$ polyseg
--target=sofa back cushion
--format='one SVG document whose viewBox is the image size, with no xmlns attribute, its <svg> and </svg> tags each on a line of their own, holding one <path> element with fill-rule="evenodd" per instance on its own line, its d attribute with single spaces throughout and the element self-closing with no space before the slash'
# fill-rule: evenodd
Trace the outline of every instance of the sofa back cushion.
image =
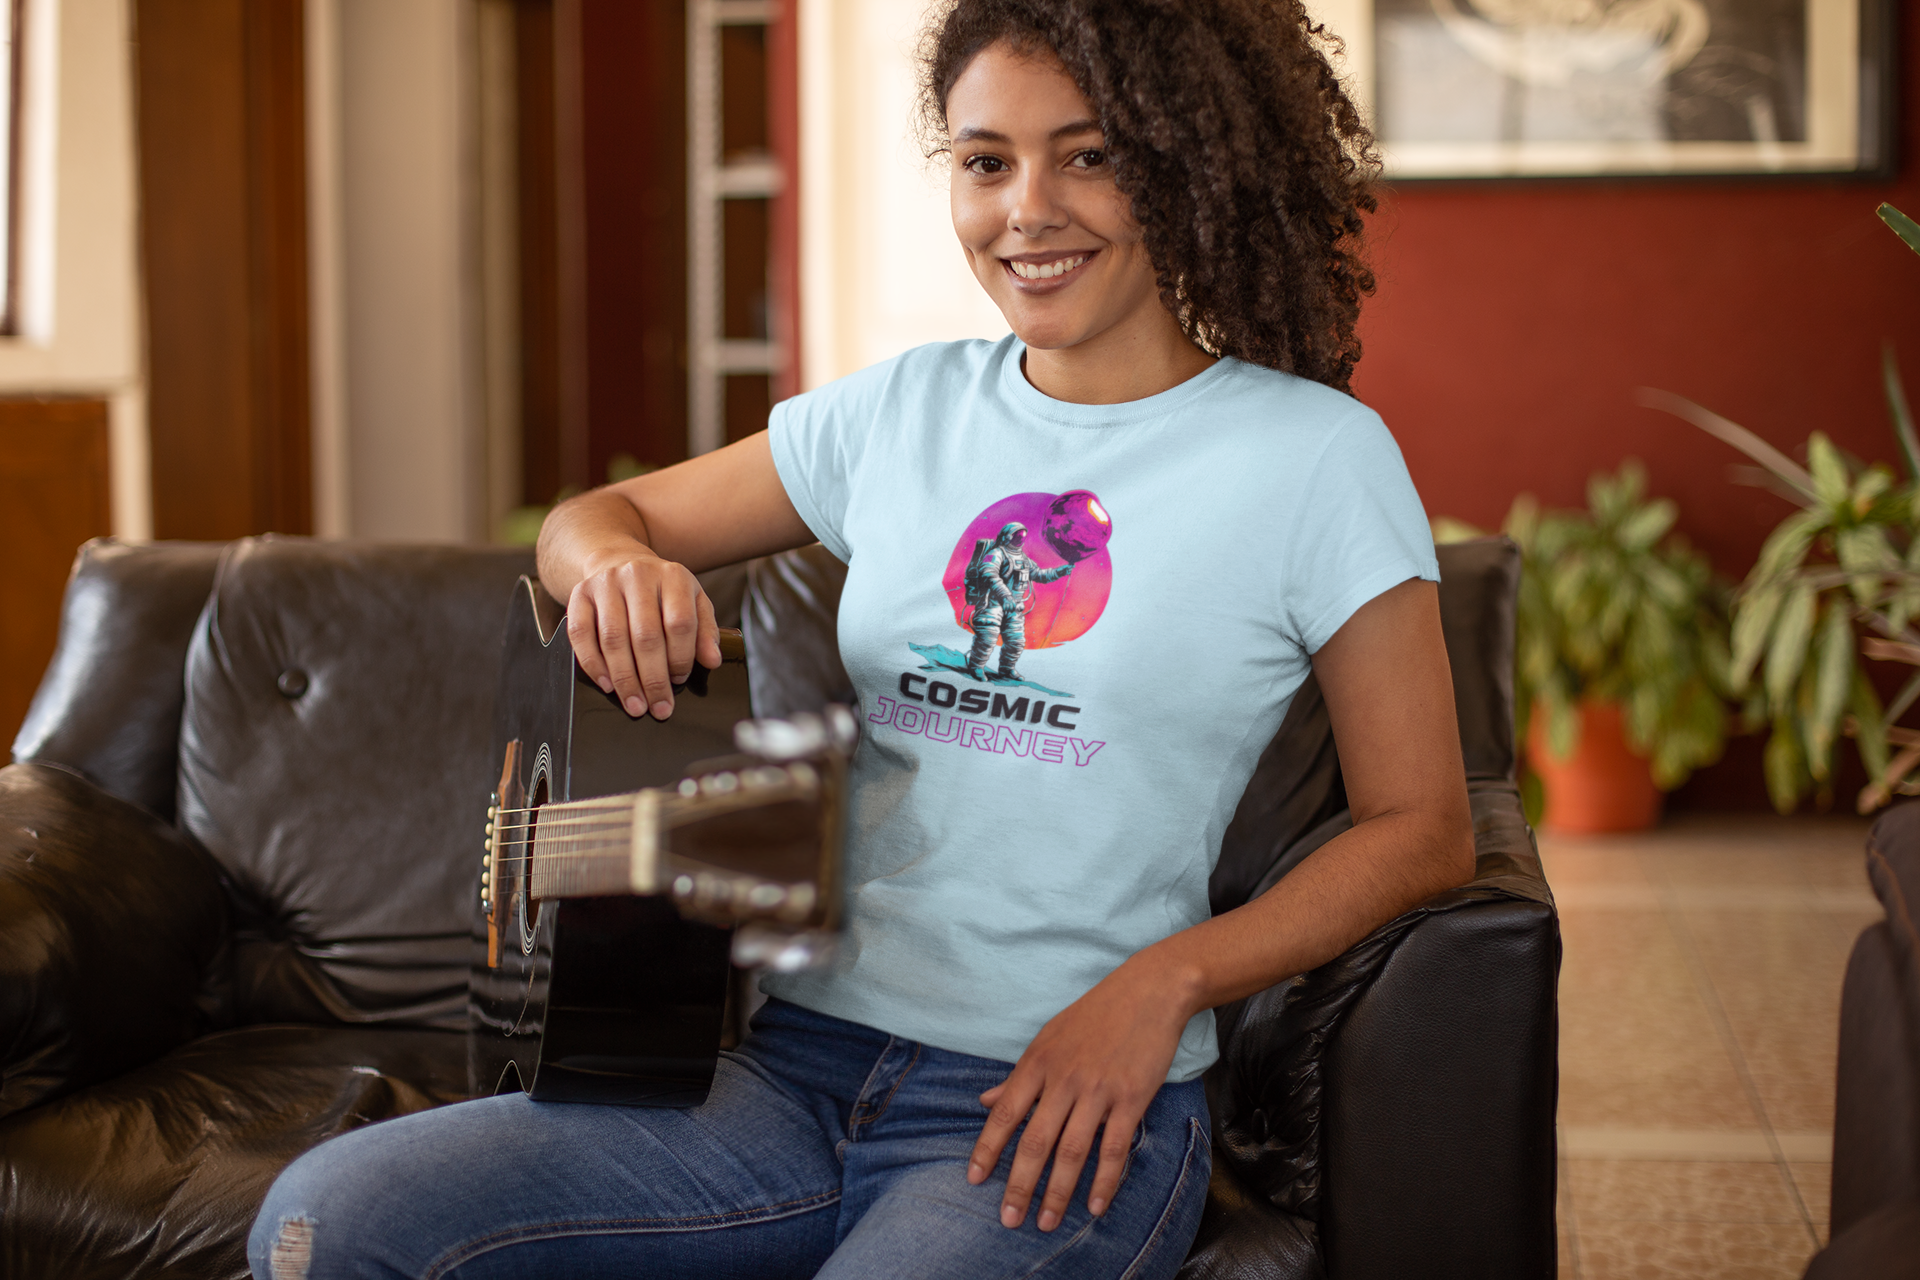
<svg viewBox="0 0 1920 1280">
<path fill-rule="evenodd" d="M 182 668 L 195 626 L 207 598 L 225 543 L 173 542 L 129 545 L 104 537 L 85 544 L 77 554 L 63 603 L 58 646 L 12 748 L 16 762 L 60 765 L 75 770 L 111 794 L 170 820 L 174 816 L 177 744 L 183 695 Z"/>
<path fill-rule="evenodd" d="M 528 550 L 364 545 L 268 537 L 234 542 L 225 555 L 186 660 L 184 709 L 179 735 L 179 822 L 223 866 L 236 904 L 228 1012 L 233 1021 L 395 1022 L 464 1027 L 470 919 L 489 788 L 497 771 L 487 757 L 506 603 L 518 575 L 533 570 Z"/>
</svg>

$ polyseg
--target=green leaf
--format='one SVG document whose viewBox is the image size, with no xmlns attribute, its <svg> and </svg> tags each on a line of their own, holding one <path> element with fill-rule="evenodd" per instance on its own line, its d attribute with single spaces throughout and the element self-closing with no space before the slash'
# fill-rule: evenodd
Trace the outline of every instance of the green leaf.
<svg viewBox="0 0 1920 1280">
<path fill-rule="evenodd" d="M 1768 537 L 1748 581 L 1757 585 L 1800 566 L 1816 536 L 1829 525 L 1828 512 L 1816 507 L 1793 514 L 1782 521 Z"/>
<path fill-rule="evenodd" d="M 1792 731 L 1788 718 L 1775 719 L 1773 731 L 1764 751 L 1763 766 L 1771 801 L 1778 812 L 1788 815 L 1796 808 L 1808 785 L 1797 737 Z"/>
<path fill-rule="evenodd" d="M 1561 761 L 1569 760 L 1577 746 L 1580 733 L 1582 717 L 1579 707 L 1567 699 L 1559 698 L 1548 701 L 1548 748 L 1551 755 Z"/>
<path fill-rule="evenodd" d="M 1486 532 L 1466 522 L 1443 516 L 1434 519 L 1431 523 L 1432 536 L 1436 545 L 1474 540 L 1488 536 Z"/>
<path fill-rule="evenodd" d="M 1696 594 L 1696 588 L 1680 573 L 1656 558 L 1647 558 L 1640 567 L 1642 579 L 1649 595 L 1671 610 L 1679 612 L 1689 609 Z"/>
<path fill-rule="evenodd" d="M 1857 601 L 1863 608 L 1871 605 L 1878 596 L 1883 576 L 1899 569 L 1901 564 L 1881 526 L 1861 525 L 1839 530 L 1835 537 L 1836 556 L 1842 568 L 1853 576 L 1848 585 Z"/>
<path fill-rule="evenodd" d="M 1904 389 L 1891 341 L 1883 344 L 1882 361 L 1883 387 L 1895 433 L 1910 481 L 1920 481 L 1920 439 L 1916 438 L 1914 422 Z"/>
<path fill-rule="evenodd" d="M 1629 551 L 1644 551 L 1652 547 L 1673 525 L 1677 517 L 1677 506 L 1670 499 L 1660 499 L 1647 504 L 1629 515 L 1621 522 L 1617 535 L 1619 542 Z"/>
<path fill-rule="evenodd" d="M 1830 509 L 1839 510 L 1846 508 L 1850 489 L 1846 465 L 1840 454 L 1823 432 L 1814 431 L 1808 439 L 1809 470 L 1813 480 L 1814 492 L 1819 501 Z"/>
<path fill-rule="evenodd" d="M 1736 693 L 1745 689 L 1755 667 L 1765 650 L 1766 642 L 1788 592 L 1784 583 L 1770 583 L 1742 597 L 1735 609 L 1732 631 L 1732 665 L 1728 684 Z"/>
<path fill-rule="evenodd" d="M 1534 554 L 1541 522 L 1541 513 L 1536 499 L 1531 494 L 1523 493 L 1515 498 L 1501 530 L 1516 542 L 1529 558 Z"/>
<path fill-rule="evenodd" d="M 1916 224 L 1914 220 L 1889 204 L 1883 202 L 1876 211 L 1879 217 L 1915 252 L 1920 253 L 1920 224 Z"/>
<path fill-rule="evenodd" d="M 1886 739 L 1886 726 L 1878 695 L 1863 669 L 1855 667 L 1849 704 L 1849 710 L 1855 722 L 1856 742 L 1863 763 L 1871 779 L 1878 779 L 1885 773 L 1889 760 L 1889 750 Z"/>
<path fill-rule="evenodd" d="M 1878 499 L 1893 487 L 1894 478 L 1891 472 L 1883 465 L 1877 463 L 1865 469 L 1855 482 L 1851 495 L 1851 503 L 1857 518 L 1864 520 L 1871 518 Z"/>
<path fill-rule="evenodd" d="M 1543 819 L 1546 806 L 1546 799 L 1544 785 L 1539 775 L 1529 770 L 1523 772 L 1520 779 L 1520 789 L 1524 814 L 1529 825 L 1537 828 Z"/>
<path fill-rule="evenodd" d="M 1794 585 L 1783 602 L 1764 663 L 1764 684 L 1772 706 L 1776 713 L 1789 706 L 1795 684 L 1806 662 L 1815 616 L 1816 594 L 1811 586 L 1803 582 Z"/>
<path fill-rule="evenodd" d="M 1849 612 L 1839 598 L 1828 604 L 1825 621 L 1816 644 L 1813 702 L 1807 727 L 1809 771 L 1819 780 L 1829 775 L 1833 746 L 1841 716 L 1849 696 L 1855 671 L 1855 640 Z"/>
</svg>

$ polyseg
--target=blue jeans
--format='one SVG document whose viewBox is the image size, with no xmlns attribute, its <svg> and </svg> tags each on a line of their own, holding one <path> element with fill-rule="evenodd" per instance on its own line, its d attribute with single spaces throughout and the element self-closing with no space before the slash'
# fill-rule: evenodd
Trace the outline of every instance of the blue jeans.
<svg viewBox="0 0 1920 1280">
<path fill-rule="evenodd" d="M 1175 1274 L 1197 1230 L 1210 1170 L 1209 1129 L 1200 1082 L 1162 1086 L 1136 1134 L 1121 1186 L 1103 1217 L 1085 1211 L 1095 1163 L 1089 1159 L 1065 1219 L 1049 1234 L 1036 1229 L 1038 1191 L 1024 1225 L 1009 1231 L 998 1216 L 1014 1142 L 987 1183 L 969 1186 L 966 1162 L 987 1114 L 977 1095 L 1004 1079 L 1009 1065 L 927 1046 L 775 1000 L 763 1007 L 741 1049 L 722 1056 L 708 1102 L 688 1111 L 537 1102 L 515 1093 L 410 1115 L 343 1134 L 299 1158 L 275 1183 L 253 1228 L 248 1257 L 257 1280 L 334 1280 L 345 1277 L 479 1280 L 492 1277 L 745 1279 L 950 1277 L 961 1280 L 1040 1276 L 1141 1280 Z"/>
</svg>

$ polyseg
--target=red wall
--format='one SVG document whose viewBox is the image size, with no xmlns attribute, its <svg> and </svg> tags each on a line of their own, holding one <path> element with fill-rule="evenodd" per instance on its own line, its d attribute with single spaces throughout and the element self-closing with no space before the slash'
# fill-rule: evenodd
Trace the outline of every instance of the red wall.
<svg viewBox="0 0 1920 1280">
<path fill-rule="evenodd" d="M 1782 499 L 1728 481 L 1729 466 L 1746 460 L 1686 422 L 1633 403 L 1641 385 L 1673 391 L 1716 410 L 1798 457 L 1806 434 L 1818 428 L 1862 459 L 1896 461 L 1878 375 L 1882 341 L 1894 342 L 1911 396 L 1920 402 L 1920 261 L 1873 215 L 1882 200 L 1920 216 L 1920 93 L 1908 93 L 1902 111 L 1903 164 L 1895 181 L 1791 179 L 1409 185 L 1391 193 L 1374 222 L 1373 254 L 1380 287 L 1362 317 L 1364 356 L 1353 383 L 1360 398 L 1383 414 L 1400 443 L 1429 512 L 1496 527 L 1516 494 L 1528 490 L 1550 505 L 1582 505 L 1587 476 L 1634 456 L 1646 463 L 1652 491 L 1679 501 L 1681 531 L 1729 576 L 1744 576 L 1768 530 L 1791 510 Z M 1740 777 L 1704 778 L 1690 789 L 1702 803 L 1762 804 L 1756 748 L 1744 743 L 1725 767 Z M 1920 0 L 1903 5 L 1905 66 L 1920 72 Z"/>
</svg>

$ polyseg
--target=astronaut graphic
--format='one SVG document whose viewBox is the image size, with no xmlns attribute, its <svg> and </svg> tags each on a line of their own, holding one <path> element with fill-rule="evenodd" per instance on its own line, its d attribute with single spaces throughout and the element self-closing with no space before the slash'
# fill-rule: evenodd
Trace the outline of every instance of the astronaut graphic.
<svg viewBox="0 0 1920 1280">
<path fill-rule="evenodd" d="M 996 640 L 1001 646 L 998 674 L 1006 680 L 1020 679 L 1016 666 L 1025 649 L 1025 618 L 1031 606 L 1031 584 L 1049 584 L 1073 573 L 1072 563 L 1039 569 L 1023 550 L 1027 535 L 1027 526 L 1017 521 L 1007 523 L 993 540 L 978 539 L 964 578 L 967 604 L 972 608 L 971 626 L 974 638 L 967 662 L 967 674 L 982 681 Z"/>
<path fill-rule="evenodd" d="M 959 628 L 971 633 L 971 646 L 964 652 L 943 644 L 909 644 L 924 662 L 921 671 L 946 671 L 994 686 L 1024 686 L 1051 696 L 1072 696 L 1027 677 L 1020 666 L 1023 658 L 1070 642 L 1091 628 L 1104 610 L 1112 583 L 1112 565 L 1107 548 L 1113 520 L 1093 492 L 1079 488 L 1062 493 L 1030 492 L 1013 494 L 994 502 L 969 522 L 954 545 L 942 581 Z"/>
</svg>

